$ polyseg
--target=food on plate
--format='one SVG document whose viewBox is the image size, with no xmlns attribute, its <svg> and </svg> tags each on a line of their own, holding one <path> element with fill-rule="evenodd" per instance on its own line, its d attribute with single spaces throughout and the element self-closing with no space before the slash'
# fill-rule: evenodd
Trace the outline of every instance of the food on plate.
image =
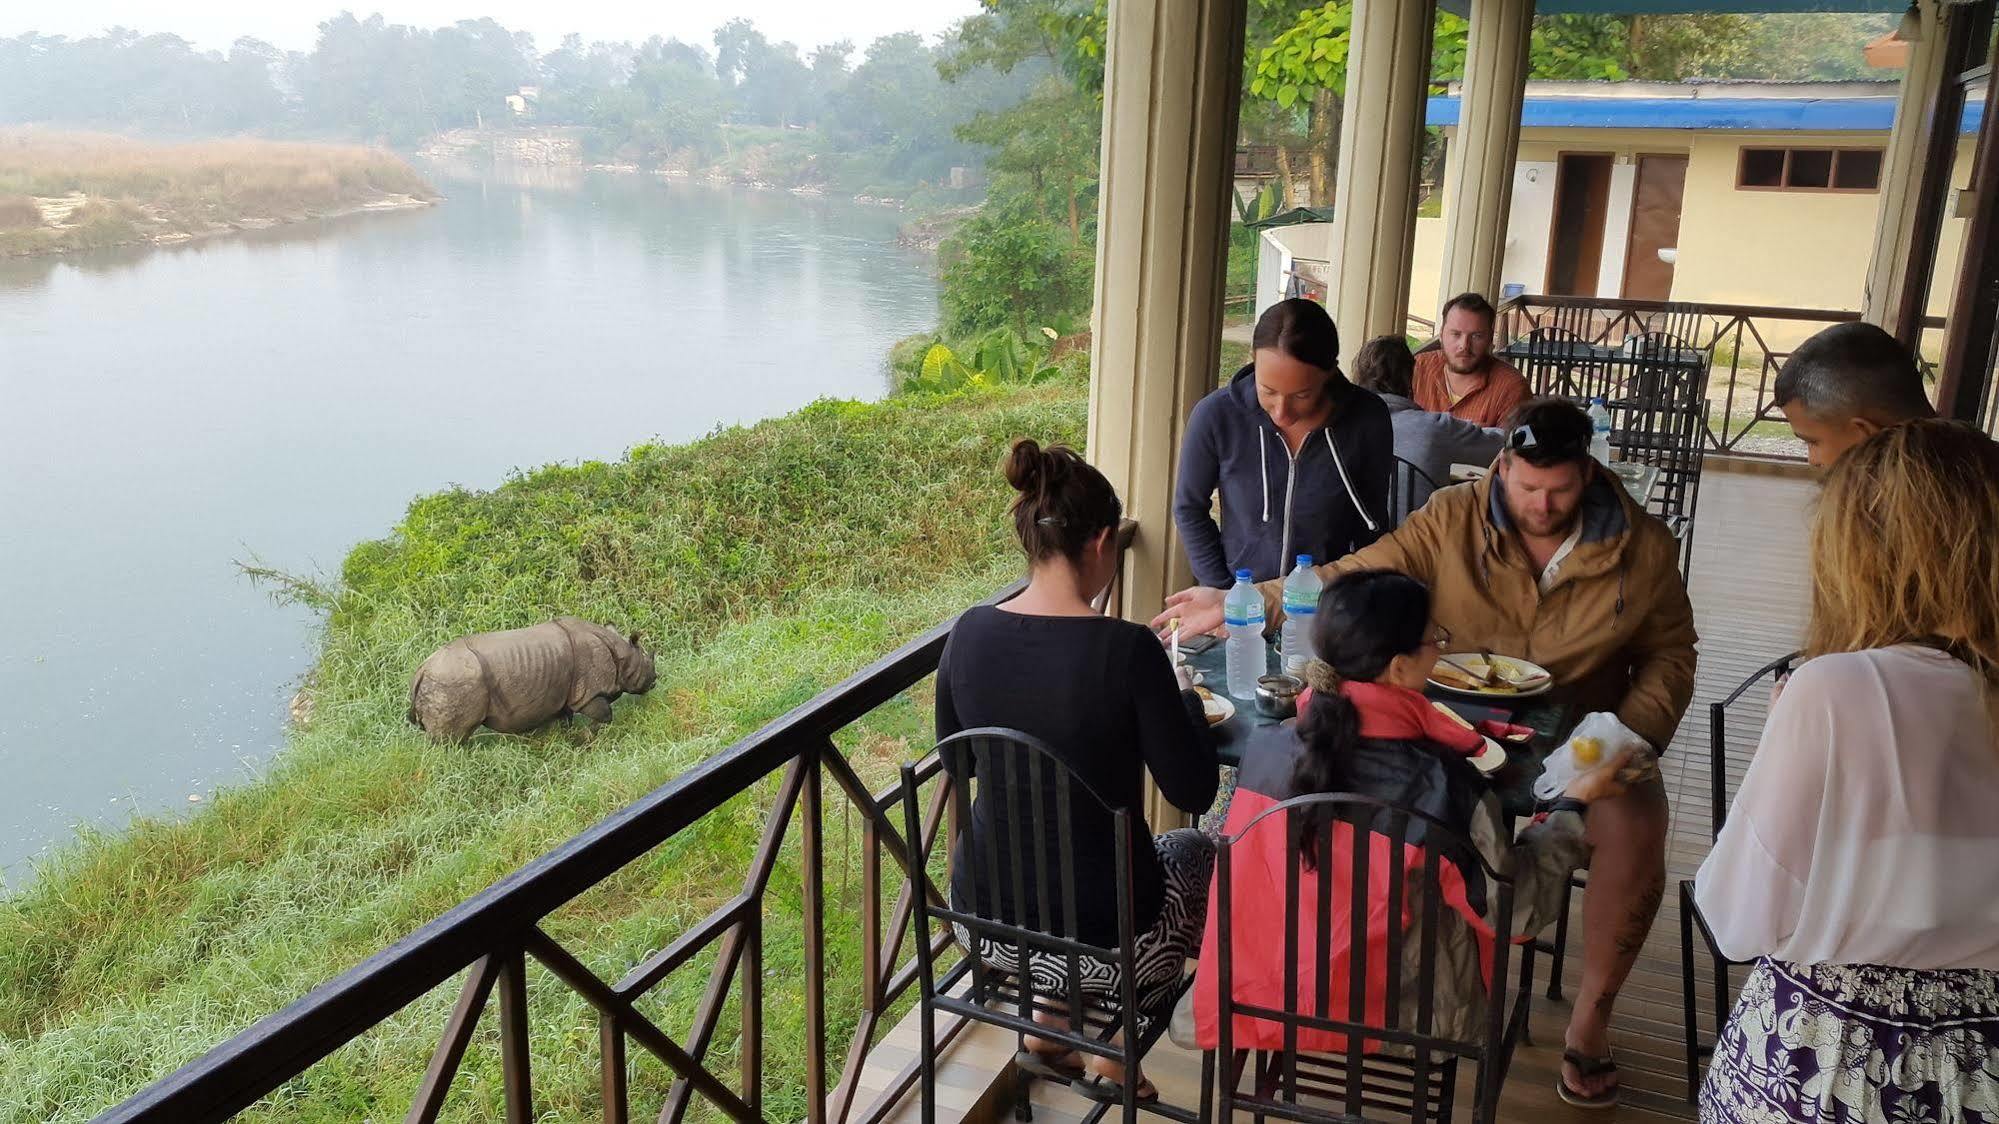
<svg viewBox="0 0 1999 1124">
<path fill-rule="evenodd" d="M 1454 710 L 1442 703 L 1433 701 L 1432 705 L 1436 710 L 1464 728 L 1473 729 L 1472 724 Z"/>
<path fill-rule="evenodd" d="M 1551 678 L 1546 671 L 1503 657 L 1488 656 L 1484 657 L 1448 657 L 1440 660 L 1431 673 L 1433 681 L 1458 690 L 1497 695 L 1515 694 L 1541 689 Z"/>
<path fill-rule="evenodd" d="M 1431 678 L 1448 686 L 1464 690 L 1481 690 L 1485 685 L 1479 680 L 1474 678 L 1456 664 L 1448 661 L 1440 661 L 1431 672 Z"/>
</svg>

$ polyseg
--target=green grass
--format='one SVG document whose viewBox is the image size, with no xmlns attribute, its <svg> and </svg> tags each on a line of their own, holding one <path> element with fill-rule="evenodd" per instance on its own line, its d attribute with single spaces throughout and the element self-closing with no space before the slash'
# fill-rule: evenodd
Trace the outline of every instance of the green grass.
<svg viewBox="0 0 1999 1124">
<path fill-rule="evenodd" d="M 313 719 L 261 779 L 224 791 L 198 815 L 86 836 L 58 854 L 27 889 L 0 904 L 0 1121 L 81 1120 L 113 1104 L 995 588 L 1015 574 L 998 463 L 1012 437 L 1082 441 L 1082 398 L 1070 383 L 881 404 L 821 403 L 793 416 L 675 448 L 641 447 L 620 462 L 542 469 L 489 492 L 450 492 L 417 500 L 391 536 L 352 551 L 337 589 L 293 588 L 327 610 Z M 521 738 L 484 734 L 459 747 L 427 745 L 403 719 L 409 673 L 431 649 L 464 631 L 520 626 L 563 611 L 643 631 L 659 654 L 659 684 L 648 697 L 620 701 L 615 720 L 596 734 L 559 727 Z M 777 782 L 772 777 L 549 918 L 546 929 L 608 980 L 671 940 L 738 888 Z M 366 1034 L 249 1112 L 248 1118 L 317 1121 L 387 1119 L 404 1111 L 457 989 L 453 982 Z M 794 857 L 775 875 L 766 908 L 767 1111 L 778 1118 L 804 1115 L 798 871 Z M 537 1107 L 548 1120 L 599 1116 L 595 1014 L 538 968 L 529 970 Z M 833 1052 L 843 1049 L 858 1009 L 859 823 L 828 790 L 829 1016 Z M 866 779 L 879 784 L 929 740 L 926 693 L 921 689 L 874 713 L 841 740 Z M 460 1076 L 446 1117 L 476 1121 L 499 1116 L 499 1068 L 490 1013 Z M 643 1005 L 669 1034 L 682 1035 L 704 982 L 706 961 L 680 970 Z M 656 1111 L 666 1074 L 634 1047 L 634 1103 Z M 717 1032 L 715 1068 L 726 1073 L 737 1048 L 733 1008 Z"/>
</svg>

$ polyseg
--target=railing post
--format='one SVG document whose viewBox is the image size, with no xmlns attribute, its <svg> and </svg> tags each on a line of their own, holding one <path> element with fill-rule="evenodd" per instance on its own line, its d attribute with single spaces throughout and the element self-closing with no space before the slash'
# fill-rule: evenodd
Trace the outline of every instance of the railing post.
<svg viewBox="0 0 1999 1124">
<path fill-rule="evenodd" d="M 529 1052 L 529 1032 L 525 978 L 525 954 L 523 948 L 517 947 L 502 954 L 498 984 L 500 996 L 500 1025 L 503 1086 L 507 1124 L 531 1124 L 533 1118 Z"/>
<path fill-rule="evenodd" d="M 600 1015 L 600 1039 L 601 1095 L 605 1124 L 628 1124 L 629 1117 L 628 1073 L 624 1032 L 617 1017 L 609 1015 Z"/>
<path fill-rule="evenodd" d="M 744 920 L 745 959 L 742 980 L 740 1021 L 742 1028 L 741 1064 L 744 1100 L 757 1114 L 762 1115 L 761 1085 L 762 1075 L 763 996 L 762 981 L 764 968 L 761 903 Z"/>
<path fill-rule="evenodd" d="M 803 932 L 805 980 L 807 1124 L 825 1124 L 827 1110 L 825 1001 L 822 758 L 826 753 L 839 753 L 830 738 L 808 746 L 801 798 L 801 867 L 803 879 Z"/>
</svg>

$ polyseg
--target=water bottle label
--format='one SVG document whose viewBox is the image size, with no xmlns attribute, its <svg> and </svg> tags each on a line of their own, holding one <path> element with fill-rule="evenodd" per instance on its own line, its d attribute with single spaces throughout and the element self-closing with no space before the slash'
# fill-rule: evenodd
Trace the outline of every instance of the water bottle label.
<svg viewBox="0 0 1999 1124">
<path fill-rule="evenodd" d="M 1230 627 L 1240 627 L 1252 625 L 1262 625 L 1264 621 L 1263 613 L 1259 610 L 1246 617 L 1239 616 L 1234 614 L 1225 614 L 1225 623 Z"/>
</svg>

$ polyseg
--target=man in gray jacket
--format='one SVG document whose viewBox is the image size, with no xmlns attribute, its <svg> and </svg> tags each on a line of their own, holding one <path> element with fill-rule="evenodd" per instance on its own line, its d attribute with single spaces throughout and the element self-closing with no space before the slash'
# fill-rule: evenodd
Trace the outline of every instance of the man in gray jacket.
<svg viewBox="0 0 1999 1124">
<path fill-rule="evenodd" d="M 1405 340 L 1397 336 L 1380 336 L 1366 342 L 1353 360 L 1353 381 L 1361 388 L 1375 392 L 1387 407 L 1392 428 L 1394 455 L 1407 464 L 1397 464 L 1389 507 L 1396 525 L 1427 500 L 1433 488 L 1447 485 L 1450 466 L 1455 463 L 1487 465 L 1497 456 L 1504 439 L 1504 430 L 1485 428 L 1448 414 L 1425 411 L 1412 399 L 1414 360 Z"/>
</svg>

